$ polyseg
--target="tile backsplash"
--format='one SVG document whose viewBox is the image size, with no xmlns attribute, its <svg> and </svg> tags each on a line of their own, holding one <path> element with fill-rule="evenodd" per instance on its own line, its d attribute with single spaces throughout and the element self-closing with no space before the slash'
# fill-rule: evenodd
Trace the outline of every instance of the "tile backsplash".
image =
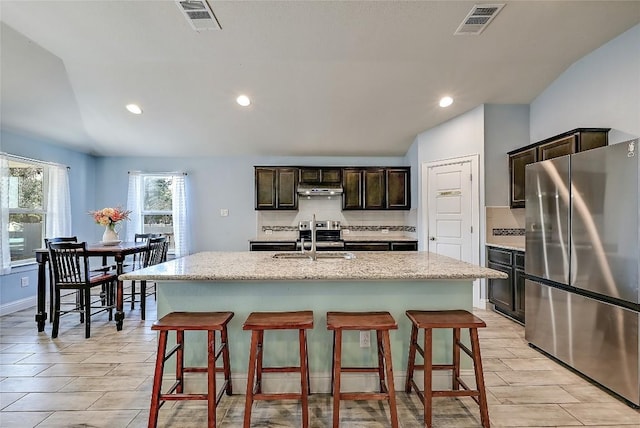
<svg viewBox="0 0 640 428">
<path fill-rule="evenodd" d="M 347 229 L 351 235 L 373 235 L 382 234 L 384 228 L 386 231 L 385 236 L 415 236 L 417 215 L 415 209 L 408 211 L 342 211 L 342 205 L 341 196 L 324 198 L 316 197 L 308 199 L 300 198 L 298 211 L 256 211 L 257 224 L 256 235 L 258 239 L 266 237 L 273 238 L 280 237 L 284 239 L 297 236 L 298 222 L 310 220 L 316 214 L 316 220 L 339 220 L 343 229 Z"/>
<path fill-rule="evenodd" d="M 518 247 L 524 247 L 525 243 L 525 209 L 512 209 L 508 207 L 486 207 L 486 240 L 488 244 L 504 245 Z"/>
</svg>

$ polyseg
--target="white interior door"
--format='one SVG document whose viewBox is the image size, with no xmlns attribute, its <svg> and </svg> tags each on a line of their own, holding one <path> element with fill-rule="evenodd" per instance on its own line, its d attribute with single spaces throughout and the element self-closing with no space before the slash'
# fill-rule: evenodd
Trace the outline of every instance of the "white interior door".
<svg viewBox="0 0 640 428">
<path fill-rule="evenodd" d="M 423 165 L 423 190 L 423 197 L 426 202 L 426 212 L 423 224 L 427 225 L 423 238 L 429 244 L 425 246 L 431 252 L 444 255 L 474 264 L 479 265 L 480 255 L 480 205 L 478 180 L 474 177 L 479 177 L 478 166 L 478 155 L 465 157 L 446 161 L 433 162 Z M 483 280 L 475 280 L 473 287 L 473 307 L 486 308 L 486 300 L 482 296 Z"/>
<path fill-rule="evenodd" d="M 429 167 L 428 186 L 428 247 L 430 251 L 468 262 L 473 263 L 472 242 L 472 210 L 471 185 L 472 181 L 471 166 L 470 162 L 456 163 Z"/>
</svg>

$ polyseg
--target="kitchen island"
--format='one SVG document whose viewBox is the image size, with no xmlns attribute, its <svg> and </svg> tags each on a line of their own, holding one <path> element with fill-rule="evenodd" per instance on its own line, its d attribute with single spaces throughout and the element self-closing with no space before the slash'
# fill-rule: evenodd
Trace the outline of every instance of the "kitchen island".
<svg viewBox="0 0 640 428">
<path fill-rule="evenodd" d="M 389 311 L 397 321 L 399 329 L 391 333 L 393 366 L 398 386 L 403 382 L 406 368 L 410 326 L 404 312 L 409 309 L 435 310 L 440 309 L 472 309 L 472 284 L 476 278 L 505 278 L 504 273 L 427 252 L 355 252 L 356 259 L 275 259 L 272 252 L 202 252 L 122 275 L 119 279 L 157 281 L 158 318 L 172 311 L 232 311 L 236 314 L 229 324 L 229 335 L 233 383 L 236 391 L 244 391 L 247 370 L 250 333 L 242 330 L 243 323 L 251 311 L 278 311 L 313 310 L 315 326 L 308 333 L 312 391 L 329 391 L 332 350 L 332 336 L 326 329 L 326 311 Z M 278 331 L 265 334 L 265 365 L 297 365 L 297 331 Z M 347 332 L 344 337 L 343 360 L 355 365 L 371 365 L 377 358 L 370 348 L 361 348 L 358 332 Z M 205 333 L 188 331 L 185 354 L 186 362 L 204 366 L 206 360 Z M 444 361 L 451 356 L 451 334 L 437 330 L 434 334 L 434 361 Z M 354 380 L 376 386 L 372 376 L 356 374 Z M 281 373 L 279 388 L 290 378 L 293 386 L 297 380 Z"/>
</svg>

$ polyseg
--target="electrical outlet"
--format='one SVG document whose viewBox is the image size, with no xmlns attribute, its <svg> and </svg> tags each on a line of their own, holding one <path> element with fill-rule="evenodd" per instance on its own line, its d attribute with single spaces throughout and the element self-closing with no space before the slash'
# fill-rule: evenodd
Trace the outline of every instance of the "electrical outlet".
<svg viewBox="0 0 640 428">
<path fill-rule="evenodd" d="M 265 232 L 266 235 L 271 235 L 273 234 L 273 230 L 271 229 L 266 229 Z"/>
<path fill-rule="evenodd" d="M 25 287 L 29 286 L 29 277 L 21 277 L 21 287 Z"/>
<path fill-rule="evenodd" d="M 229 210 L 227 209 L 220 209 L 220 215 L 221 217 L 225 217 L 229 215 Z"/>
<path fill-rule="evenodd" d="M 389 229 L 383 228 L 385 229 L 381 229 L 381 233 L 383 234 L 387 234 L 389 233 Z"/>
<path fill-rule="evenodd" d="M 370 339 L 371 336 L 370 331 L 360 331 L 360 347 L 363 348 L 367 348 L 371 346 Z"/>
<path fill-rule="evenodd" d="M 348 229 L 342 229 L 342 233 L 345 234 L 350 234 L 350 230 Z"/>
</svg>

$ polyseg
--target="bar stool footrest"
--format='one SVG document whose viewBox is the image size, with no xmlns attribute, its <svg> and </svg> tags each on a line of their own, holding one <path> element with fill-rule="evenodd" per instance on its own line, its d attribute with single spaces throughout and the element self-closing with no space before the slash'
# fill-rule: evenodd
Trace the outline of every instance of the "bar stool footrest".
<svg viewBox="0 0 640 428">
<path fill-rule="evenodd" d="M 374 392 L 366 393 L 359 392 L 355 393 L 340 393 L 340 400 L 381 400 L 388 401 L 389 399 L 388 393 L 378 393 Z"/>
<path fill-rule="evenodd" d="M 354 373 L 366 373 L 371 372 L 378 373 L 380 370 L 376 367 L 341 367 L 340 370 L 341 372 Z"/>
<path fill-rule="evenodd" d="M 302 399 L 302 393 L 258 393 L 253 396 L 253 400 L 285 400 L 289 399 L 294 400 L 298 400 Z"/>
<path fill-rule="evenodd" d="M 179 394 L 161 394 L 160 400 L 165 401 L 172 401 L 193 400 L 208 400 L 208 394 L 189 394 L 181 393 Z"/>
</svg>

